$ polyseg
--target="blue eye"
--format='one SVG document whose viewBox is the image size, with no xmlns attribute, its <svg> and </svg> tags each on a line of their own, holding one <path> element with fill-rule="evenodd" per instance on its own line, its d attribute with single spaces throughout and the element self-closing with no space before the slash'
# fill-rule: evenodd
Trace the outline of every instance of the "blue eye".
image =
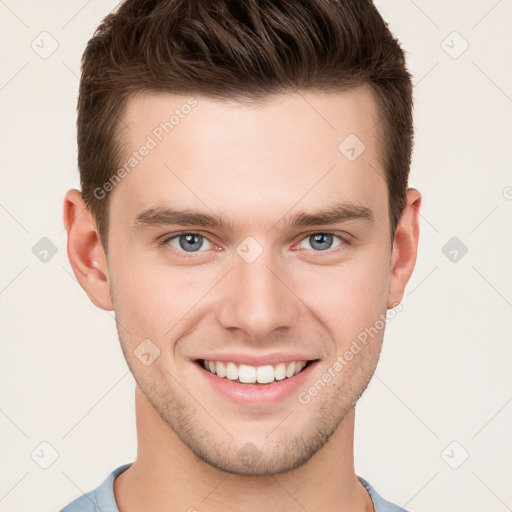
<svg viewBox="0 0 512 512">
<path fill-rule="evenodd" d="M 216 247 L 206 236 L 196 232 L 182 232 L 171 235 L 162 240 L 159 244 L 166 246 L 174 253 L 184 257 L 191 256 L 195 253 L 200 253 Z M 329 232 L 317 232 L 306 236 L 299 242 L 298 247 L 307 249 L 320 256 L 321 252 L 327 252 L 342 245 L 347 245 L 348 243 L 343 237 Z M 300 247 L 305 242 L 309 243 L 310 247 Z M 205 246 L 205 242 L 210 245 Z M 336 238 L 338 241 L 336 245 Z"/>
<path fill-rule="evenodd" d="M 312 234 L 303 239 L 303 241 L 307 240 L 310 244 L 313 250 L 322 252 L 334 248 L 332 246 L 334 238 L 337 238 L 341 241 L 335 247 L 342 245 L 343 239 L 339 236 L 332 233 L 326 232 Z"/>
<path fill-rule="evenodd" d="M 211 244 L 207 238 L 197 233 L 186 232 L 168 238 L 163 242 L 170 245 L 178 251 L 181 250 L 188 253 L 198 252 L 201 247 L 203 246 L 203 242 L 206 241 Z M 170 242 L 178 241 L 179 247 L 177 247 Z"/>
</svg>

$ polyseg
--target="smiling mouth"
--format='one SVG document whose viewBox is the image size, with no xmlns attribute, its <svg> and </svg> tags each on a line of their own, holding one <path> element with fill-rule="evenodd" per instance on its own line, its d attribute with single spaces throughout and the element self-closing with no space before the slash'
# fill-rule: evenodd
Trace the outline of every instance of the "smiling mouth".
<svg viewBox="0 0 512 512">
<path fill-rule="evenodd" d="M 268 385 L 278 381 L 291 379 L 317 360 L 283 362 L 272 365 L 254 366 L 243 364 L 237 364 L 231 361 L 215 361 L 200 359 L 195 362 L 204 369 L 220 378 L 243 384 L 264 385 Z"/>
</svg>

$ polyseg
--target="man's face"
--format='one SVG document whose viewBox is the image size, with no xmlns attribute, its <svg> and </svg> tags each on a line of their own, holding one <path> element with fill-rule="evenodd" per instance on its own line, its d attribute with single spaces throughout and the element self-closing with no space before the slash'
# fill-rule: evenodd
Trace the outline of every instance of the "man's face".
<svg viewBox="0 0 512 512">
<path fill-rule="evenodd" d="M 278 473 L 301 466 L 325 444 L 366 387 L 377 365 L 384 329 L 380 329 L 341 371 L 333 369 L 338 356 L 343 356 L 360 333 L 374 326 L 387 310 L 391 254 L 387 191 L 375 127 L 378 117 L 371 92 L 366 86 L 338 94 L 303 93 L 282 95 L 258 108 L 196 96 L 197 106 L 183 109 L 189 96 L 145 94 L 131 99 L 125 113 L 127 158 L 145 144 L 151 149 L 112 191 L 110 201 L 108 273 L 122 350 L 139 387 L 162 419 L 199 458 L 225 471 L 248 474 Z M 220 374 L 231 360 L 230 372 L 242 365 L 243 380 L 251 380 L 255 367 L 273 366 L 259 371 L 261 380 L 274 378 L 273 383 L 243 383 L 213 374 L 201 364 L 203 359 L 221 362 Z M 173 223 L 172 215 L 156 216 L 167 208 L 197 212 L 224 220 L 224 225 L 202 224 L 186 218 L 184 224 Z M 346 215 L 335 222 L 293 223 L 300 211 L 311 215 L 345 206 Z M 330 371 L 334 378 L 306 403 L 298 398 Z M 177 109 L 185 113 L 168 133 L 157 128 Z M 291 374 L 296 360 L 309 362 L 299 374 L 283 379 L 283 368 Z"/>
</svg>

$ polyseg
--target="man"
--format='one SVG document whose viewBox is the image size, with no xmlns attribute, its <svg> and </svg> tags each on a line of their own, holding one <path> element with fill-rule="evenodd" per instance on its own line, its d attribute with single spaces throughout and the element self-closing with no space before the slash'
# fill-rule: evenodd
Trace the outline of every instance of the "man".
<svg viewBox="0 0 512 512">
<path fill-rule="evenodd" d="M 78 109 L 78 157 L 82 190 L 68 190 L 64 203 L 69 259 L 76 276 L 95 306 L 114 311 L 123 353 L 137 384 L 135 394 L 138 441 L 137 460 L 115 469 L 99 487 L 65 506 L 64 512 L 210 511 L 401 511 L 354 471 L 353 452 L 355 405 L 374 373 L 382 344 L 387 310 L 399 305 L 416 260 L 419 229 L 420 192 L 407 186 L 412 145 L 412 86 L 401 49 L 370 0 L 246 1 L 127 0 L 103 20 L 84 52 Z"/>
</svg>

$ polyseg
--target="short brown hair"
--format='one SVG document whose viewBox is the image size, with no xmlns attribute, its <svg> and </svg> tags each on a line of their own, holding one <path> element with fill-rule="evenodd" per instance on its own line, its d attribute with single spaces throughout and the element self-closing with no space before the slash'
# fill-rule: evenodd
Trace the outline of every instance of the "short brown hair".
<svg viewBox="0 0 512 512">
<path fill-rule="evenodd" d="M 341 91 L 366 83 L 370 85 L 378 105 L 378 134 L 381 141 L 388 191 L 389 215 L 392 240 L 405 203 L 413 141 L 413 105 L 411 77 L 407 70 L 403 51 L 371 0 L 126 0 L 104 18 L 88 43 L 83 55 L 77 112 L 78 163 L 83 198 L 95 218 L 103 247 L 107 252 L 109 195 L 99 199 L 94 191 L 108 182 L 122 163 L 123 148 L 120 126 L 127 101 L 132 95 L 146 91 L 204 95 L 211 98 L 244 101 L 263 100 L 270 95 L 298 90 Z"/>
</svg>

